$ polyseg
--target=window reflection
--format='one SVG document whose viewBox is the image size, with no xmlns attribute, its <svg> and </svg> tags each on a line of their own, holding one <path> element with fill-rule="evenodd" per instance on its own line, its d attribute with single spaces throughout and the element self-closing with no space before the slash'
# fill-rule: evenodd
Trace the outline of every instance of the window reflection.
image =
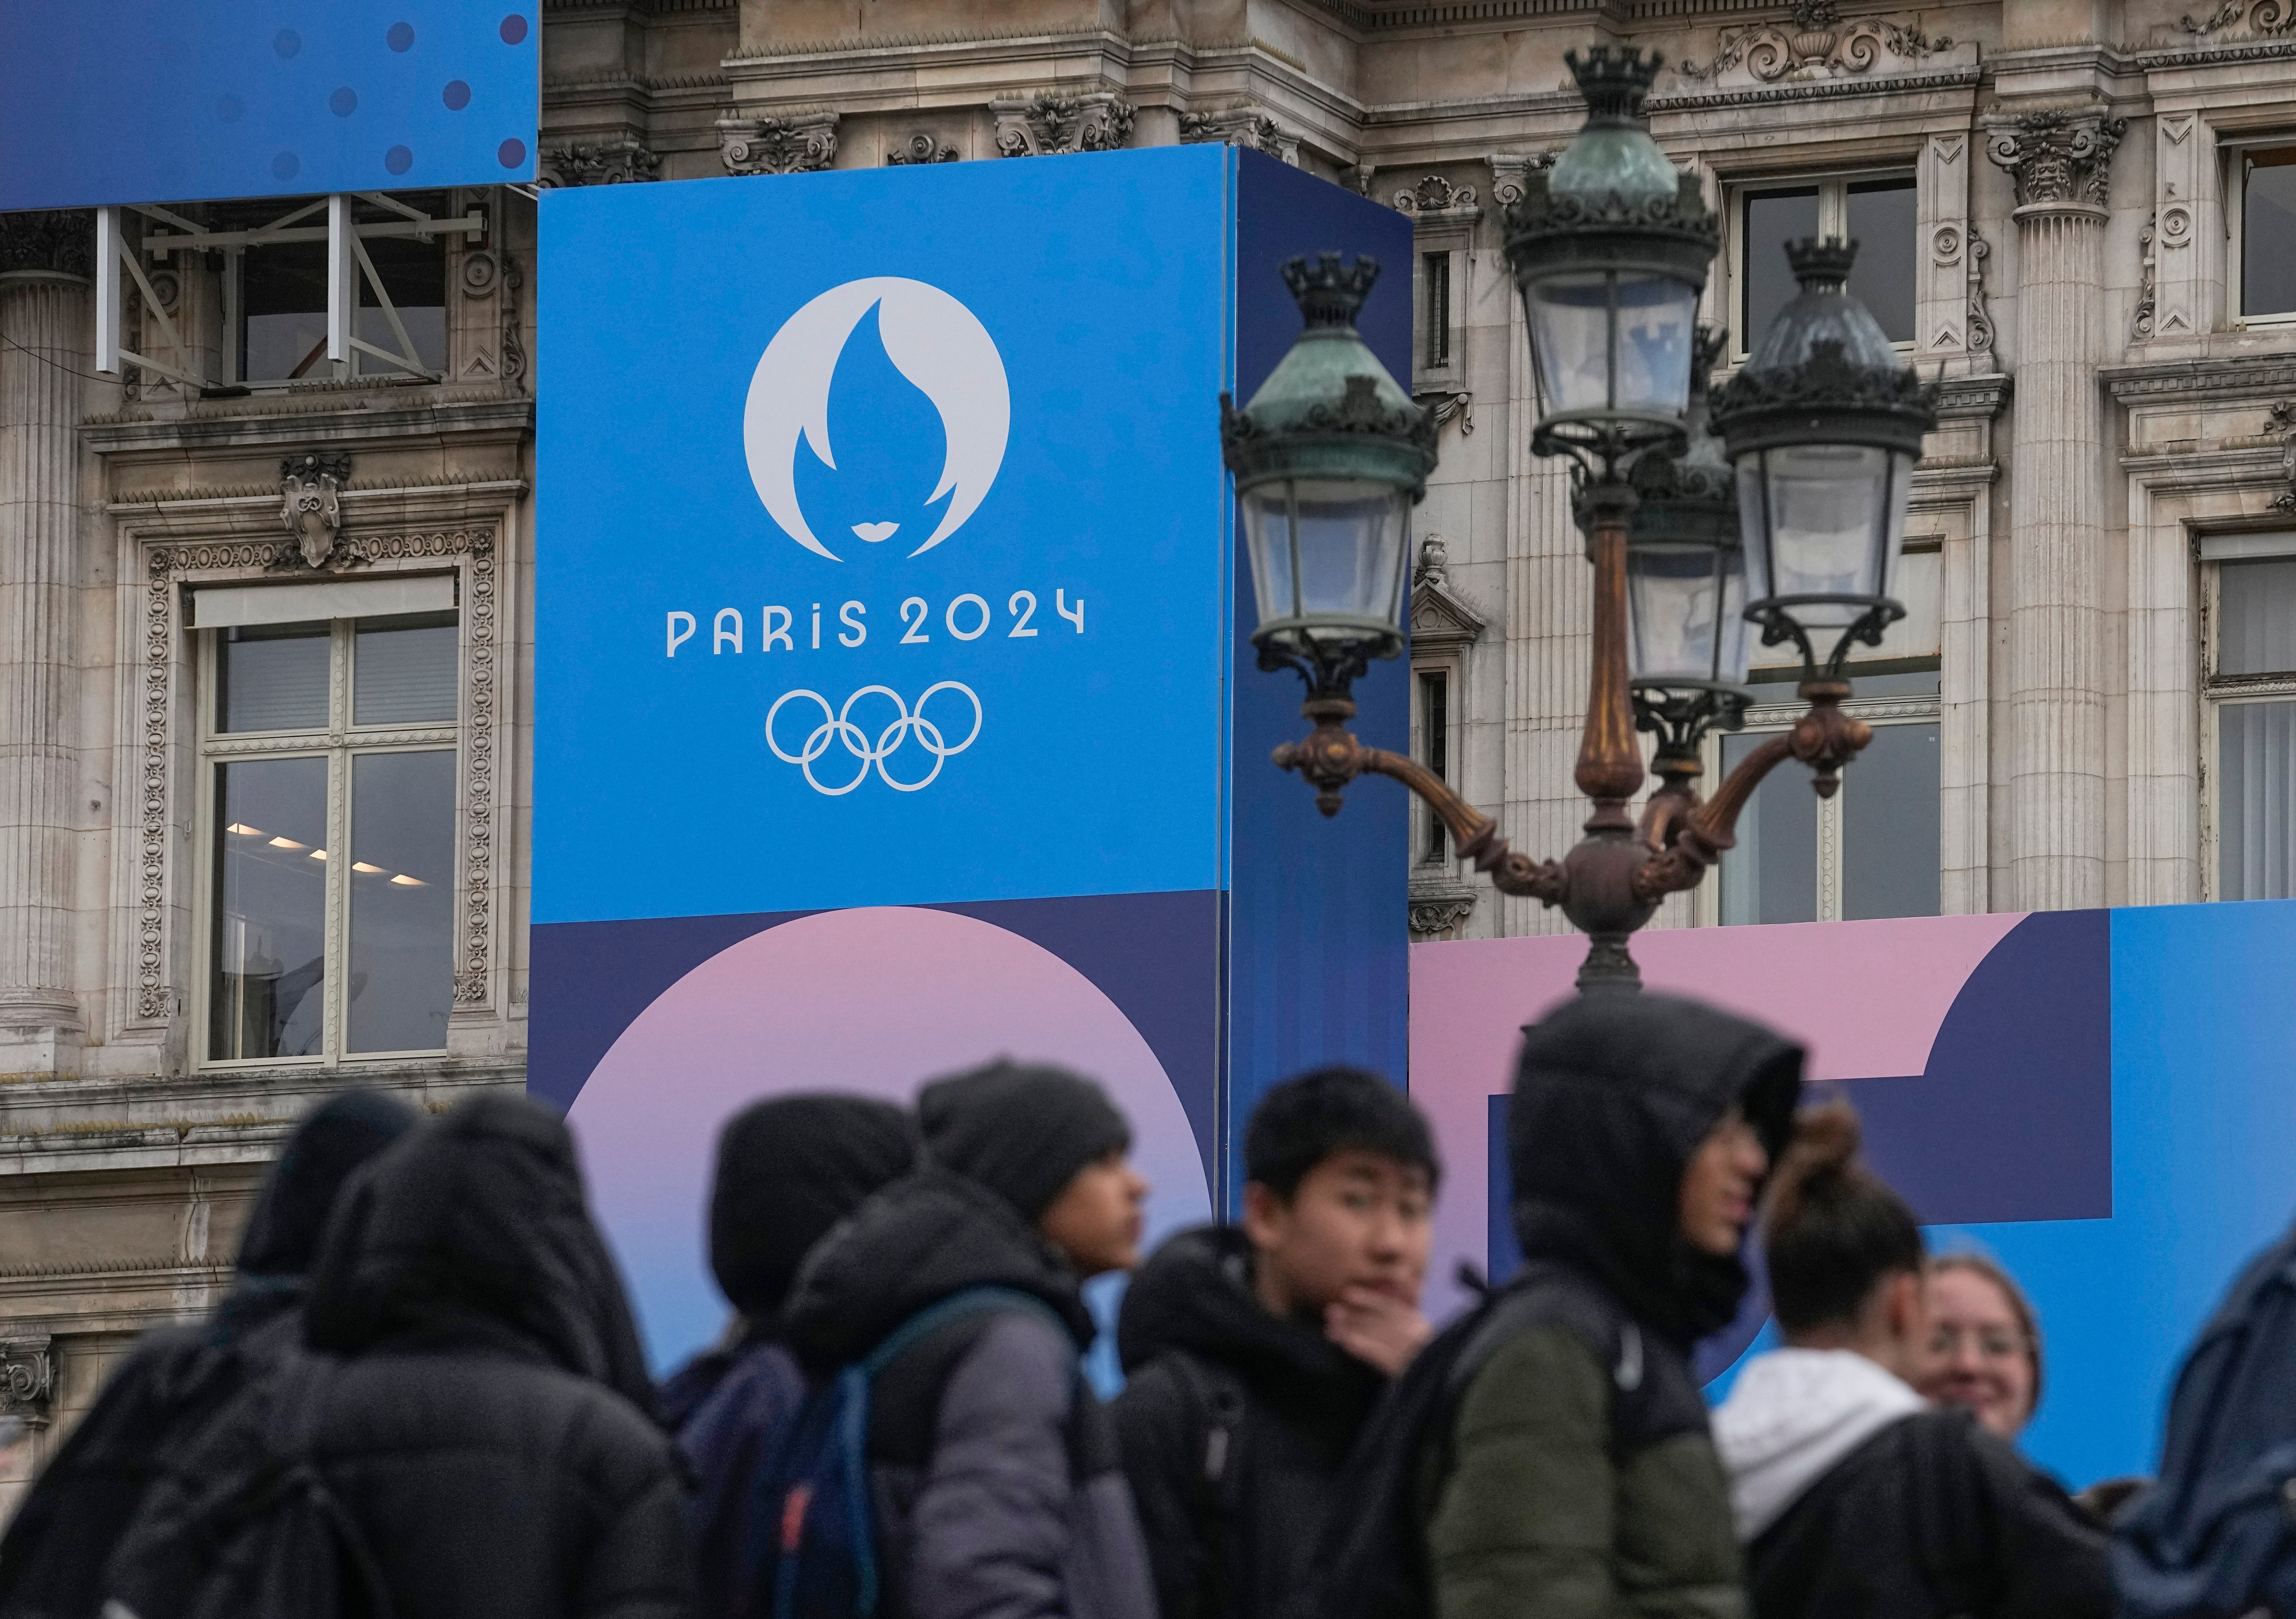
<svg viewBox="0 0 2296 1619">
<path fill-rule="evenodd" d="M 358 621 L 354 639 L 353 723 L 360 726 L 452 722 L 457 716 L 457 615 L 448 612 Z"/>
<path fill-rule="evenodd" d="M 233 761 L 216 765 L 217 824 L 215 852 L 209 1058 L 223 1060 L 316 1055 L 324 1038 L 327 761 L 322 757 Z"/>
<path fill-rule="evenodd" d="M 1816 839 L 1818 805 L 1807 770 L 1790 762 L 1770 772 L 1757 789 L 1738 819 L 1736 845 L 1721 864 L 1721 919 L 1726 925 L 1809 921 L 1818 917 Z M 1722 737 L 1724 776 L 1769 737 L 1749 733 Z"/>
<path fill-rule="evenodd" d="M 1784 253 L 1786 241 L 1819 236 L 1819 189 L 1809 186 L 1748 192 L 1742 201 L 1743 241 L 1740 259 L 1742 283 L 1738 348 L 1751 355 L 1778 313 L 1799 291 Z"/>
<path fill-rule="evenodd" d="M 1862 246 L 1847 290 L 1865 304 L 1893 343 L 1915 340 L 1915 274 L 1919 258 L 1913 249 L 1917 232 L 1916 184 L 1913 177 L 1850 184 L 1847 189 L 1846 211 L 1848 235 Z"/>
<path fill-rule="evenodd" d="M 447 1018 L 452 1004 L 452 892 L 455 755 L 451 750 L 356 754 L 351 760 L 351 863 L 348 1051 L 356 1052 L 434 1050 L 445 1047 Z"/>
</svg>

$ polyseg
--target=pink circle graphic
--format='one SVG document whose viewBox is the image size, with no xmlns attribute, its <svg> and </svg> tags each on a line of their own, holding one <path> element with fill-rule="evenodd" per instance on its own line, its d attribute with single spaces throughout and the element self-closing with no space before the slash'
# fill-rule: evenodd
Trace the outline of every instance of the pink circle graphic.
<svg viewBox="0 0 2296 1619">
<path fill-rule="evenodd" d="M 731 946 L 690 971 L 640 1013 L 594 1069 L 568 1116 L 581 1146 L 594 1207 L 623 1267 L 656 1369 L 665 1370 L 718 1336 L 726 1311 L 707 1269 L 706 1211 L 717 1132 L 728 1115 L 759 1097 L 838 1089 L 908 1103 L 922 1083 L 1002 1056 L 1063 1065 L 1100 1082 L 1133 1124 L 1133 1161 L 1150 1179 L 1148 1242 L 1210 1216 L 1202 1158 L 1180 1100 L 1154 1052 L 1119 1008 L 1074 967 L 1032 941 L 975 918 L 919 907 L 873 907 L 819 913 L 776 926 Z M 1095 1288 L 1096 1309 L 1113 1307 L 1107 1288 Z"/>
</svg>

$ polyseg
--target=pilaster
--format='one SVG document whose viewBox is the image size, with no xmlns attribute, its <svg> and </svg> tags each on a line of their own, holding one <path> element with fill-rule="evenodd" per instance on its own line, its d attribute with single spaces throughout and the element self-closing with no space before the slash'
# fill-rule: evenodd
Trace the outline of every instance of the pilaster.
<svg viewBox="0 0 2296 1619">
<path fill-rule="evenodd" d="M 76 853 L 74 715 L 78 708 L 73 593 L 78 523 L 76 428 L 81 414 L 81 373 L 90 370 L 92 224 L 85 215 L 18 216 L 0 233 L 0 1073 L 51 1073 L 75 1069 L 85 1024 L 71 986 L 70 925 Z"/>
<path fill-rule="evenodd" d="M 2100 356 L 2103 236 L 2111 159 L 2126 123 L 2090 107 L 2038 111 L 1992 123 L 1988 155 L 2015 178 L 2019 243 L 2018 353 L 2009 578 L 2011 766 L 2010 908 L 2035 910 L 2087 908 L 2105 904 L 2107 755 L 2103 500 L 2104 413 L 2095 372 Z"/>
</svg>

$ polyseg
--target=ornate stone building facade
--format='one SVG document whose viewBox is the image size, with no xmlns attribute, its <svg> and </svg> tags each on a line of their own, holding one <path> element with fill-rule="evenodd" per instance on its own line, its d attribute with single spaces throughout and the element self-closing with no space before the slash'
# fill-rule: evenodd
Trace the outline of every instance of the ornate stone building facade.
<svg viewBox="0 0 2296 1619">
<path fill-rule="evenodd" d="M 1660 50 L 1653 129 L 1726 220 L 1707 309 L 1729 366 L 1786 295 L 1779 242 L 1818 231 L 1862 238 L 1857 290 L 1944 398 L 1916 477 L 1902 623 L 1863 671 L 1857 706 L 1882 734 L 1825 807 L 1792 781 L 1759 797 L 1722 880 L 1669 904 L 1669 924 L 2154 903 L 2291 893 L 2296 692 L 2296 12 L 2280 0 L 1996 0 L 1920 5 L 1668 0 L 546 0 L 539 167 L 544 187 L 1018 158 L 1188 142 L 1243 143 L 1367 194 L 1413 220 L 1415 262 L 1387 272 L 1414 300 L 1414 393 L 1440 416 L 1442 464 L 1421 515 L 1414 601 L 1415 745 L 1527 852 L 1559 853 L 1585 812 L 1570 787 L 1586 677 L 1588 580 L 1562 476 L 1527 452 L 1536 405 L 1521 312 L 1502 253 L 1505 209 L 1578 124 L 1562 53 L 1603 40 Z M 353 362 L 312 364 L 308 219 L 292 203 L 185 207 L 138 217 L 119 374 L 96 372 L 89 219 L 0 216 L 0 1410 L 36 1427 L 0 1471 L 0 1498 L 35 1467 L 135 1330 L 211 1301 L 260 1168 L 312 1098 L 361 1079 L 431 1104 L 523 1078 L 530 610 L 534 197 L 516 187 L 358 200 L 353 223 L 372 259 Z M 1428 825 L 1414 845 L 1412 928 L 1430 939 L 1539 932 L 1558 920 L 1465 877 Z M 1791 688 L 1767 681 L 1749 731 L 1784 722 Z"/>
</svg>

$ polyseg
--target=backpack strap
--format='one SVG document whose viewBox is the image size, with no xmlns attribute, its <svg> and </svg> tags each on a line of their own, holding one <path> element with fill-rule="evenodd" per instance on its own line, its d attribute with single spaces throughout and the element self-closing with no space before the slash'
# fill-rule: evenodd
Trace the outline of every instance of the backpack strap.
<svg viewBox="0 0 2296 1619">
<path fill-rule="evenodd" d="M 1226 1619 L 1234 1612 L 1234 1579 L 1238 1560 L 1235 1530 L 1242 1513 L 1239 1449 L 1247 1407 L 1247 1394 L 1242 1382 L 1229 1368 L 1179 1350 L 1168 1357 L 1188 1396 L 1192 1456 L 1190 1494 L 1205 1560 L 1193 1594 L 1193 1619 Z"/>
<path fill-rule="evenodd" d="M 289 1493 L 301 1493 L 327 1525 L 351 1571 L 351 1593 L 359 1597 L 365 1619 L 395 1619 L 395 1607 L 378 1558 L 361 1525 L 329 1485 L 315 1460 L 316 1430 L 327 1409 L 332 1368 L 328 1362 L 312 1358 L 291 1369 L 287 1378 L 289 1409 L 285 1415 L 289 1443 L 284 1485 Z"/>
<path fill-rule="evenodd" d="M 962 1289 L 914 1313 L 865 1355 L 838 1375 L 840 1430 L 837 1440 L 845 1477 L 849 1541 L 857 1553 L 856 1609 L 859 1619 L 873 1619 L 881 1594 L 870 1486 L 868 1445 L 872 1383 L 905 1355 L 944 1329 L 971 1318 L 1000 1312 L 1033 1314 L 1054 1326 L 1065 1340 L 1069 1326 L 1046 1300 L 1018 1288 L 986 1283 Z M 793 1575 L 794 1559 L 784 1556 L 781 1568 L 784 1580 Z M 788 1592 L 776 1592 L 775 1614 L 786 1612 Z M 1073 1376 L 1078 1384 L 1083 1380 L 1080 1355 Z M 794 1525 L 784 1525 L 784 1537 L 794 1534 Z"/>
</svg>

